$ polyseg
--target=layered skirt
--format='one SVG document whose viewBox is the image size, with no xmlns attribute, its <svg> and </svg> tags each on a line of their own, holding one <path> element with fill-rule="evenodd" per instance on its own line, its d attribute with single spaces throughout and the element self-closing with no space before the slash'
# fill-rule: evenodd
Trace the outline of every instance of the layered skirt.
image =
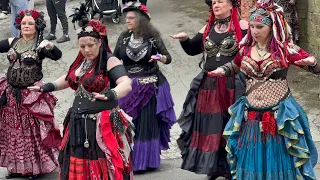
<svg viewBox="0 0 320 180">
<path fill-rule="evenodd" d="M 277 105 L 269 108 L 261 109 L 256 109 L 249 106 L 245 97 L 240 98 L 236 103 L 229 108 L 229 111 L 232 116 L 225 129 L 224 134 L 228 139 L 226 149 L 228 152 L 228 158 L 233 179 L 242 180 L 275 180 L 312 179 L 316 179 L 313 169 L 313 166 L 317 163 L 318 155 L 315 145 L 312 139 L 307 117 L 304 111 L 297 103 L 292 96 L 282 101 Z"/>
<path fill-rule="evenodd" d="M 140 77 L 142 76 L 131 76 L 132 82 L 132 91 L 125 97 L 119 100 L 119 105 L 126 113 L 132 117 L 135 129 L 133 156 L 134 171 L 145 170 L 149 168 L 160 168 L 160 158 L 161 150 L 167 150 L 169 147 L 171 126 L 177 121 L 173 107 L 174 105 L 170 90 L 169 84 L 163 75 L 159 72 L 157 75 Z M 144 81 L 144 79 L 150 79 L 148 80 Z"/>
<path fill-rule="evenodd" d="M 178 140 L 178 144 L 181 151 L 183 162 L 181 168 L 199 174 L 205 174 L 216 177 L 221 176 L 228 178 L 230 177 L 230 172 L 226 157 L 227 153 L 225 150 L 225 146 L 226 142 L 222 135 L 225 126 L 229 118 L 227 111 L 227 108 L 234 103 L 235 95 L 236 91 L 241 94 L 244 90 L 243 83 L 238 82 L 240 78 L 230 77 L 210 77 L 205 74 L 205 72 L 201 72 L 191 83 L 191 88 L 189 91 L 183 106 L 183 110 L 178 120 L 178 122 L 183 132 Z M 239 84 L 237 91 L 236 88 L 236 84 Z M 241 93 L 238 89 L 243 91 Z"/>
<path fill-rule="evenodd" d="M 6 77 L 1 77 L 0 82 L 1 107 L 0 108 L 0 166 L 7 168 L 9 174 L 15 173 L 25 175 L 36 175 L 49 173 L 55 170 L 58 165 L 58 148 L 62 139 L 59 130 L 55 125 L 53 111 L 57 100 L 51 93 L 31 92 L 26 89 L 19 89 L 11 87 L 7 82 Z M 42 82 L 36 82 L 35 85 L 39 86 L 43 84 Z"/>
</svg>

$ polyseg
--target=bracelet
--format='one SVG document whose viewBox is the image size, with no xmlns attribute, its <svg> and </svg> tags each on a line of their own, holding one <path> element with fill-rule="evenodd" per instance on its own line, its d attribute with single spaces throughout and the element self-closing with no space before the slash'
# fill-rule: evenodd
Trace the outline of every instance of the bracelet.
<svg viewBox="0 0 320 180">
<path fill-rule="evenodd" d="M 311 66 L 314 67 L 317 65 L 318 62 L 315 58 L 315 61 L 313 65 L 309 65 Z"/>
<path fill-rule="evenodd" d="M 56 90 L 56 84 L 54 83 L 47 83 L 41 86 L 40 87 L 40 91 L 43 92 L 52 92 Z"/>
<path fill-rule="evenodd" d="M 105 94 L 104 94 L 107 99 L 108 100 L 112 100 L 110 101 L 114 100 L 117 100 L 118 98 L 118 93 L 113 89 L 106 91 Z"/>
<path fill-rule="evenodd" d="M 220 68 L 222 68 L 224 70 L 225 74 L 225 76 L 230 76 L 231 72 L 229 68 L 226 66 L 220 66 Z"/>
</svg>

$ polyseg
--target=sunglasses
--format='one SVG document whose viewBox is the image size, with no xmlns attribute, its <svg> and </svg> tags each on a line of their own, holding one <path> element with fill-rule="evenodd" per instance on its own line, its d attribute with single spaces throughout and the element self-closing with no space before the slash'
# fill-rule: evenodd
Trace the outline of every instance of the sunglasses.
<svg viewBox="0 0 320 180">
<path fill-rule="evenodd" d="M 142 4 L 139 2 L 133 2 L 131 1 L 127 3 L 126 6 L 127 7 L 134 7 L 139 8 Z"/>
<path fill-rule="evenodd" d="M 257 8 L 255 7 L 251 9 L 250 12 L 251 14 L 255 13 L 263 15 L 268 15 L 268 11 L 267 10 L 262 8 Z"/>
</svg>

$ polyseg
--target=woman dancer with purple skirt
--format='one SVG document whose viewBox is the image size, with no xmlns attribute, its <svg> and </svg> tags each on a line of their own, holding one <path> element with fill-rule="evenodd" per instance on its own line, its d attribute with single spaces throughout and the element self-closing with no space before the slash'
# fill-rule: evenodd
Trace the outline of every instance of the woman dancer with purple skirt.
<svg viewBox="0 0 320 180">
<path fill-rule="evenodd" d="M 128 30 L 124 31 L 119 38 L 114 51 L 114 55 L 123 61 L 124 66 L 125 66 L 132 81 L 132 91 L 126 96 L 118 101 L 120 106 L 127 114 L 133 117 L 133 121 L 135 126 L 135 139 L 133 153 L 133 164 L 134 171 L 141 171 L 158 168 L 160 167 L 160 156 L 161 150 L 166 150 L 169 148 L 170 134 L 170 128 L 176 121 L 175 113 L 173 108 L 174 104 L 171 95 L 169 85 L 165 77 L 161 72 L 157 63 L 158 61 L 168 65 L 171 61 L 171 57 L 166 48 L 162 40 L 158 31 L 151 25 L 147 7 L 138 3 L 131 3 L 128 7 L 123 10 L 126 14 L 126 21 Z"/>
</svg>

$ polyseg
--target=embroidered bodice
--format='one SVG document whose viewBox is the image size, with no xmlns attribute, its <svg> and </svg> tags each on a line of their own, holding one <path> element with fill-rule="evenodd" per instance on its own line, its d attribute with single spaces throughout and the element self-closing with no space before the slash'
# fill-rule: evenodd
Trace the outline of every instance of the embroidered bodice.
<svg viewBox="0 0 320 180">
<path fill-rule="evenodd" d="M 204 69 L 208 71 L 210 71 L 214 70 L 218 67 L 223 65 L 233 60 L 234 56 L 237 54 L 238 50 L 234 33 L 218 33 L 216 32 L 214 27 L 212 27 L 208 35 L 205 40 L 204 46 L 204 50 L 206 54 L 206 60 L 204 65 Z M 245 32 L 242 33 L 245 34 Z"/>
<path fill-rule="evenodd" d="M 250 57 L 248 56 L 244 56 L 241 64 L 240 68 L 243 73 L 247 75 L 247 78 L 254 79 L 257 81 L 261 81 L 263 82 L 270 78 L 273 79 L 285 78 L 286 77 L 286 73 L 284 74 L 280 72 L 287 71 L 282 69 L 270 58 L 270 57 L 266 59 L 259 62 L 258 62 L 254 60 Z"/>
<path fill-rule="evenodd" d="M 91 96 L 90 94 L 93 92 L 103 93 L 105 91 L 110 87 L 110 82 L 109 77 L 100 73 L 101 74 L 96 74 L 94 73 L 92 68 L 89 68 L 83 75 L 77 76 L 76 76 L 75 72 L 77 68 L 76 68 L 70 72 L 68 77 L 67 80 L 70 87 L 74 90 L 76 90 L 76 93 L 82 93 L 83 96 Z"/>
<path fill-rule="evenodd" d="M 281 67 L 269 57 L 266 59 L 259 61 L 257 61 L 251 58 L 251 48 L 242 48 L 235 58 L 234 63 L 240 67 L 240 71 L 244 73 L 247 77 L 246 84 L 246 94 L 248 102 L 251 106 L 258 108 L 264 108 L 272 106 L 277 104 L 286 98 L 290 95 L 290 91 L 286 77 L 287 75 L 288 68 Z M 289 64 L 291 64 L 295 61 L 305 58 L 309 56 L 306 52 L 296 46 L 291 49 L 296 49 L 292 53 L 287 56 Z"/>
<path fill-rule="evenodd" d="M 23 88 L 34 84 L 34 82 L 41 80 L 43 77 L 41 63 L 42 62 L 39 58 L 34 46 L 35 46 L 33 41 L 24 41 L 22 37 L 15 42 L 13 42 L 13 44 L 9 50 L 7 56 L 8 59 L 10 63 L 10 65 L 7 72 L 7 79 L 9 84 L 14 87 Z"/>
</svg>

